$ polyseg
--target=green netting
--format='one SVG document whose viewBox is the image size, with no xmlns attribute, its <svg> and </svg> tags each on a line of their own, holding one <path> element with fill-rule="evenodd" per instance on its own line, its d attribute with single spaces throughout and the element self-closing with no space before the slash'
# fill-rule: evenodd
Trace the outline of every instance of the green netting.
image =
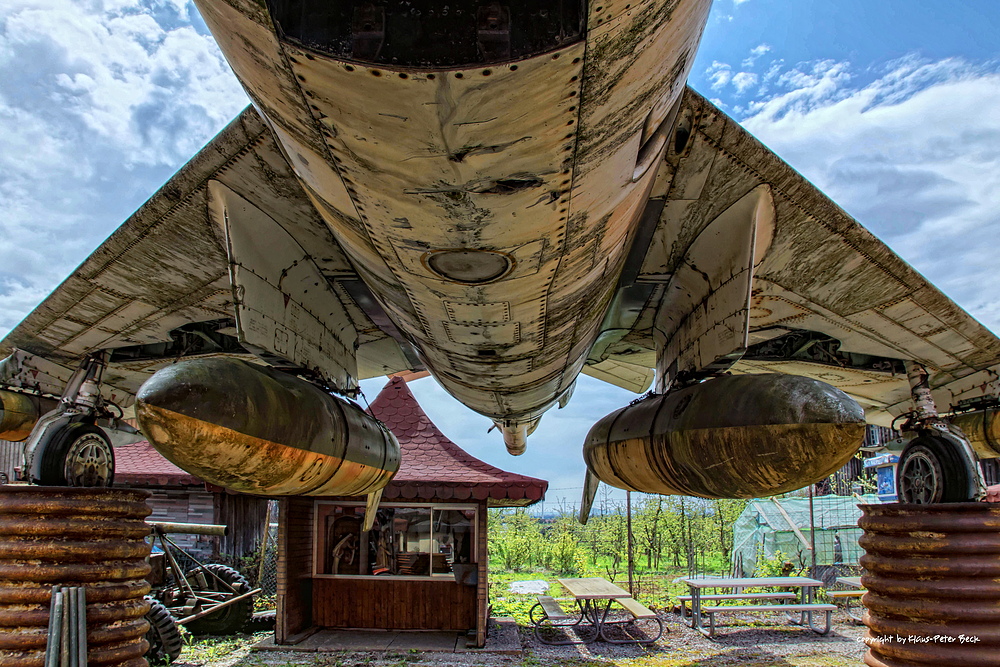
<svg viewBox="0 0 1000 667">
<path fill-rule="evenodd" d="M 811 522 L 808 498 L 758 499 L 751 501 L 734 524 L 733 566 L 743 576 L 752 576 L 758 564 L 773 558 L 779 550 L 786 560 L 801 568 L 810 565 L 812 560 L 810 552 L 791 526 L 789 520 L 798 528 L 806 542 L 810 542 L 810 528 L 815 529 L 816 565 L 856 565 L 863 551 L 857 544 L 862 532 L 856 523 L 862 514 L 857 504 L 876 504 L 880 502 L 876 495 L 852 496 L 825 495 L 813 498 L 813 513 Z M 778 508 L 779 503 L 788 518 Z"/>
</svg>

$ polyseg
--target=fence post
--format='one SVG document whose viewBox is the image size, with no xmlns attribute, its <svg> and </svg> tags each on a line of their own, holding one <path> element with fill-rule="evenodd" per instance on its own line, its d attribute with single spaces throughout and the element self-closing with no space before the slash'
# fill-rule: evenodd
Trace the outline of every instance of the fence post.
<svg viewBox="0 0 1000 667">
<path fill-rule="evenodd" d="M 272 501 L 268 500 L 267 505 L 267 509 L 265 514 L 264 529 L 260 547 L 260 556 L 257 580 L 257 586 L 260 587 L 264 577 L 267 549 L 269 537 L 272 512 Z"/>
</svg>

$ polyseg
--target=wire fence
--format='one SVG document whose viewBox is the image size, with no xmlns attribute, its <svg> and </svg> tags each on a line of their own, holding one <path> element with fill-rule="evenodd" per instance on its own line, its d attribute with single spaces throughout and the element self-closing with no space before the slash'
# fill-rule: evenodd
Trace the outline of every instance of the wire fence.
<svg viewBox="0 0 1000 667">
<path fill-rule="evenodd" d="M 268 538 L 263 550 L 259 544 L 256 550 L 244 556 L 234 556 L 226 554 L 219 554 L 213 558 L 213 562 L 221 563 L 237 570 L 244 576 L 253 588 L 262 589 L 255 597 L 255 607 L 257 611 L 275 608 L 277 584 L 277 523 L 271 523 L 269 527 Z"/>
</svg>

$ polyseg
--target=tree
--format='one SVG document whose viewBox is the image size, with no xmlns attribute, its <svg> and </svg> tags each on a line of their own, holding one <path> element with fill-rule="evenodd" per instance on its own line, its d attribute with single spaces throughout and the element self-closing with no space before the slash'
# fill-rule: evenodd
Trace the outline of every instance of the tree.
<svg viewBox="0 0 1000 667">
<path fill-rule="evenodd" d="M 508 570 L 519 571 L 541 563 L 544 542 L 541 535 L 538 519 L 529 515 L 524 509 L 520 508 L 509 514 L 499 509 L 488 510 L 490 537 L 488 544 L 490 558 L 504 569 Z"/>
</svg>

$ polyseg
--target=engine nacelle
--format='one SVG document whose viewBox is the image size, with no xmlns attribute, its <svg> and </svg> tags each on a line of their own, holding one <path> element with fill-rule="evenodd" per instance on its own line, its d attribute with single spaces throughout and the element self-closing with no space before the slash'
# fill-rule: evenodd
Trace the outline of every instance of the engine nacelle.
<svg viewBox="0 0 1000 667">
<path fill-rule="evenodd" d="M 864 410 L 844 392 L 817 380 L 788 374 L 723 376 L 663 395 L 652 396 L 605 416 L 589 431 L 583 454 L 589 470 L 601 480 L 621 489 L 668 495 L 686 495 L 713 498 L 746 498 L 763 497 L 791 491 L 821 480 L 844 465 L 862 445 L 865 431 Z"/>
<path fill-rule="evenodd" d="M 365 495 L 383 488 L 399 469 L 400 447 L 394 435 L 381 423 L 350 402 L 331 396 L 308 382 L 279 371 L 233 359 L 217 358 L 183 361 L 159 371 L 143 384 L 137 395 L 136 412 L 143 433 L 160 453 L 179 467 L 211 483 L 238 492 L 272 496 L 295 495 Z"/>
<path fill-rule="evenodd" d="M 35 424 L 41 416 L 55 408 L 57 401 L 49 398 L 4 390 L 0 390 L 0 440 L 15 442 L 20 442 L 28 438 Z"/>
</svg>

